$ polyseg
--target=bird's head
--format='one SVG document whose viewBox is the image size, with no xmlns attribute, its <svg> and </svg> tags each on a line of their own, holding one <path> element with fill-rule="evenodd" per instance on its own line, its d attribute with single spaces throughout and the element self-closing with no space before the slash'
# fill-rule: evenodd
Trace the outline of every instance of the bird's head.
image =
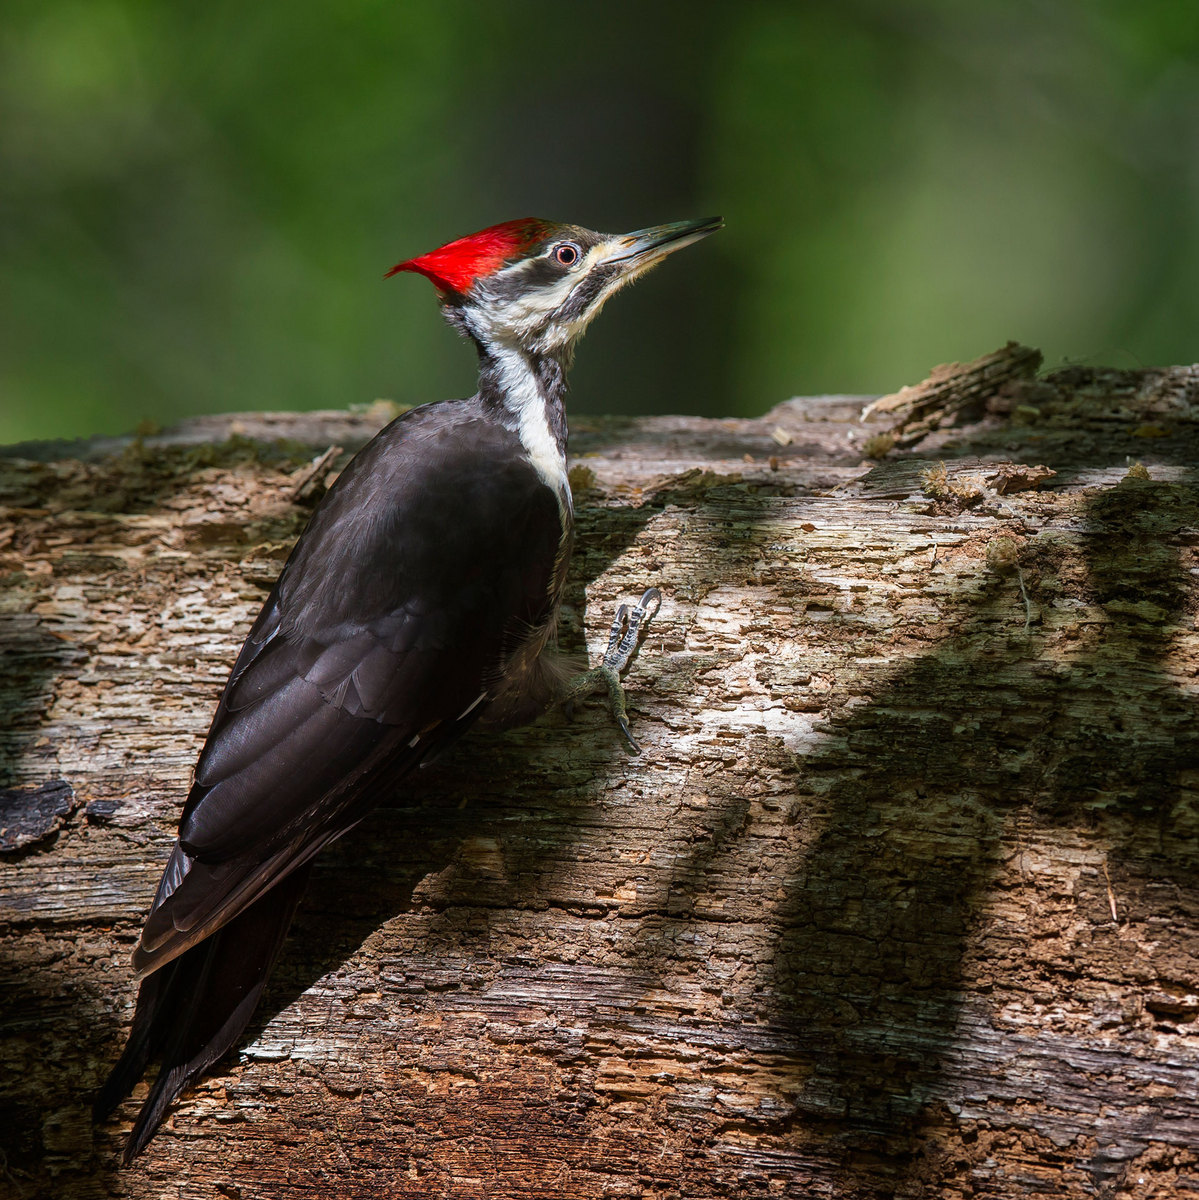
<svg viewBox="0 0 1199 1200">
<path fill-rule="evenodd" d="M 498 224 L 396 265 L 387 274 L 409 271 L 425 275 L 437 288 L 449 320 L 484 347 L 520 348 L 526 352 L 568 358 L 574 344 L 611 295 L 649 270 L 669 254 L 721 228 L 720 217 L 666 224 L 615 236 L 529 217 Z"/>
</svg>

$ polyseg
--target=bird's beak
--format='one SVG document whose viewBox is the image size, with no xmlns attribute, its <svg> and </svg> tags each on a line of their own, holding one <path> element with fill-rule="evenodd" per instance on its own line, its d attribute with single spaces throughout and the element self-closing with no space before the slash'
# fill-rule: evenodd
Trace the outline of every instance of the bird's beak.
<svg viewBox="0 0 1199 1200">
<path fill-rule="evenodd" d="M 724 226 L 722 217 L 711 217 L 699 220 L 676 222 L 652 227 L 612 238 L 606 247 L 601 260 L 604 265 L 621 265 L 623 271 L 638 274 L 659 262 L 668 255 L 709 235 Z"/>
</svg>

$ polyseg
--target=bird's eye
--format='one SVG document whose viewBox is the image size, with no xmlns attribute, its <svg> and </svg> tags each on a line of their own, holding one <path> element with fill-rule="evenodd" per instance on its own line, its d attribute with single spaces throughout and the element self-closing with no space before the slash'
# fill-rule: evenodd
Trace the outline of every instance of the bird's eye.
<svg viewBox="0 0 1199 1200">
<path fill-rule="evenodd" d="M 575 265 L 581 257 L 581 251 L 575 244 L 567 242 L 558 245 L 554 251 L 554 257 L 559 264 L 568 267 Z"/>
</svg>

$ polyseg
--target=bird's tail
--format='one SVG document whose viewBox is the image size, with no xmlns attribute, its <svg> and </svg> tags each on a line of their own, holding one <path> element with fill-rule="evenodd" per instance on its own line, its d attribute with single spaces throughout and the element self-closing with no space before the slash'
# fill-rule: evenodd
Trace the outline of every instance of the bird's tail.
<svg viewBox="0 0 1199 1200">
<path fill-rule="evenodd" d="M 152 1059 L 162 1058 L 161 1069 L 135 1121 L 123 1152 L 126 1165 L 148 1144 L 170 1104 L 186 1086 L 224 1054 L 233 1045 L 251 1019 L 307 882 L 310 865 L 304 864 L 214 934 L 142 981 L 128 1044 L 97 1097 L 93 1109 L 96 1120 L 107 1118 L 131 1091 Z"/>
</svg>

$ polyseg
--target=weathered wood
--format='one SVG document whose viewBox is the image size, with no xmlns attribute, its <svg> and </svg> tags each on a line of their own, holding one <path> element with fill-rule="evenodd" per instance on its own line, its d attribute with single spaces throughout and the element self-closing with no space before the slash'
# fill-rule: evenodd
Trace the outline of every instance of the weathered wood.
<svg viewBox="0 0 1199 1200">
<path fill-rule="evenodd" d="M 657 583 L 665 601 L 629 678 L 634 730 L 646 753 L 631 759 L 598 703 L 508 736 L 470 739 L 323 858 L 250 1040 L 186 1098 L 133 1169 L 117 1170 L 117 1147 L 134 1109 L 93 1131 L 87 1104 L 122 1043 L 135 995 L 127 960 L 171 840 L 190 769 L 234 651 L 307 513 L 322 451 L 362 444 L 385 413 L 214 418 L 140 441 L 17 450 L 0 464 L 3 663 L 0 787 L 69 783 L 80 806 L 0 862 L 0 931 L 5 961 L 0 1019 L 0 1194 L 22 1197 L 673 1197 L 1182 1196 L 1199 1190 L 1199 632 L 1198 370 L 1061 372 L 998 398 L 986 421 L 933 433 L 912 455 L 864 463 L 860 397 L 793 400 L 759 420 L 577 420 L 572 444 L 581 533 L 565 620 L 566 644 L 599 652 L 614 603 Z M 1058 473 L 1011 492 L 997 463 L 1044 464 Z"/>
<path fill-rule="evenodd" d="M 981 416 L 988 402 L 1022 395 L 1043 363 L 1040 351 L 1011 342 L 1004 347 L 969 364 L 941 364 L 921 383 L 875 399 L 862 409 L 862 421 L 886 421 L 884 435 L 876 435 L 886 448 L 912 446 L 936 429 L 962 416 Z"/>
</svg>

